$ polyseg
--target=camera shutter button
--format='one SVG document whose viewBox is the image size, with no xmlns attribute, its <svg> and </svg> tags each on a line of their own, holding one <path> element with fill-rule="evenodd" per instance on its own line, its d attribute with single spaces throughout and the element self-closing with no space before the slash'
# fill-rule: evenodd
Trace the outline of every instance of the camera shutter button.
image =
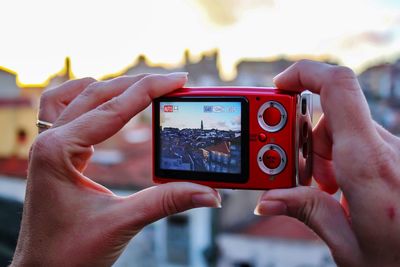
<svg viewBox="0 0 400 267">
<path fill-rule="evenodd" d="M 263 133 L 259 133 L 258 137 L 259 141 L 264 142 L 267 140 L 267 135 Z"/>
<path fill-rule="evenodd" d="M 275 126 L 279 124 L 281 120 L 282 113 L 281 112 L 279 109 L 271 105 L 270 107 L 266 108 L 263 114 L 263 118 L 266 124 L 270 126 Z"/>
<path fill-rule="evenodd" d="M 266 167 L 270 169 L 276 169 L 281 163 L 282 158 L 279 152 L 273 149 L 270 149 L 266 151 L 263 156 L 263 161 Z"/>
</svg>

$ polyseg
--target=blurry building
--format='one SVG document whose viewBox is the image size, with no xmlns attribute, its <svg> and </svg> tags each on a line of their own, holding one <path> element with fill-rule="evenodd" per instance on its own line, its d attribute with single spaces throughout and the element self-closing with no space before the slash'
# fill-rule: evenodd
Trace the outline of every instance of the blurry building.
<svg viewBox="0 0 400 267">
<path fill-rule="evenodd" d="M 220 73 L 218 65 L 219 55 L 217 50 L 212 51 L 202 54 L 200 60 L 195 61 L 191 59 L 189 49 L 184 54 L 184 60 L 183 64 L 174 66 L 167 66 L 150 63 L 148 59 L 143 55 L 138 56 L 134 62 L 119 72 L 107 75 L 101 79 L 109 79 L 117 77 L 121 75 L 135 75 L 144 73 L 163 74 L 174 72 L 189 72 L 189 77 L 188 86 L 200 86 L 221 85 Z"/>
<path fill-rule="evenodd" d="M 400 108 L 400 59 L 396 61 L 391 70 L 391 81 L 390 100 L 390 104 L 394 107 L 398 109 Z"/>
<path fill-rule="evenodd" d="M 40 96 L 46 88 L 57 86 L 64 82 L 73 78 L 69 58 L 66 58 L 64 66 L 60 71 L 49 77 L 49 79 L 42 84 L 34 85 L 22 85 L 18 83 L 17 74 L 14 72 L 5 68 L 0 68 L 0 123 L 1 127 L 0 136 L 0 174 L 4 174 L 21 177 L 25 177 L 28 164 L 27 161 L 30 147 L 37 134 L 36 122 Z"/>
<path fill-rule="evenodd" d="M 389 63 L 373 66 L 367 69 L 359 75 L 359 80 L 368 101 L 374 119 L 388 130 L 395 134 L 400 135 L 400 59 L 396 62 L 390 65 Z"/>
<path fill-rule="evenodd" d="M 128 66 L 122 73 L 122 75 L 134 75 L 146 73 L 162 74 L 166 74 L 171 72 L 174 71 L 179 71 L 174 69 L 170 69 L 161 65 L 152 64 L 148 62 L 148 60 L 144 55 L 140 55 L 136 60 L 133 65 Z"/>
<path fill-rule="evenodd" d="M 237 71 L 237 75 L 232 84 L 242 86 L 273 86 L 272 79 L 278 74 L 294 63 L 294 62 L 283 59 L 280 59 L 276 61 L 245 60 L 241 61 L 236 66 Z"/>
<path fill-rule="evenodd" d="M 381 65 L 374 66 L 369 68 L 359 75 L 360 83 L 367 97 L 374 100 L 386 99 L 390 97 L 391 93 L 392 73 L 392 66 L 389 64 L 385 64 Z"/>
<path fill-rule="evenodd" d="M 219 86 L 224 84 L 220 77 L 219 62 L 219 54 L 218 50 L 211 51 L 202 55 L 199 61 L 194 62 L 191 59 L 189 50 L 186 50 L 184 56 L 184 65 L 183 70 L 189 72 L 189 77 L 188 86 Z"/>
<path fill-rule="evenodd" d="M 50 89 L 60 85 L 65 82 L 67 81 L 75 78 L 71 67 L 71 61 L 69 57 L 65 57 L 64 65 L 60 71 L 50 76 L 44 84 L 46 88 Z"/>
<path fill-rule="evenodd" d="M 37 113 L 32 99 L 28 95 L 23 94 L 17 83 L 16 74 L 12 71 L 2 68 L 4 69 L 0 69 L 0 123 L 1 127 L 0 136 L 0 161 L 5 159 L 14 158 L 27 159 L 30 146 L 37 133 L 37 129 L 35 125 Z"/>
</svg>

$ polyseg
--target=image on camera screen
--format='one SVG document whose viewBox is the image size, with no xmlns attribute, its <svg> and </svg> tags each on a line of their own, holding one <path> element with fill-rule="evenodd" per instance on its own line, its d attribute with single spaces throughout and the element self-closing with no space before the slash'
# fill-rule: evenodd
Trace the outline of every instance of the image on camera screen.
<svg viewBox="0 0 400 267">
<path fill-rule="evenodd" d="M 160 169 L 202 172 L 208 172 L 238 174 L 241 173 L 241 102 L 180 102 L 160 102 Z"/>
</svg>

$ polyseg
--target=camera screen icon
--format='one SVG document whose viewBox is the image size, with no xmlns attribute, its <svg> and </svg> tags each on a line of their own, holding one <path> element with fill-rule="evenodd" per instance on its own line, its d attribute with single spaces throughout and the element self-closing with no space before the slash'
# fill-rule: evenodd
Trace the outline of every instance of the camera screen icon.
<svg viewBox="0 0 400 267">
<path fill-rule="evenodd" d="M 163 110 L 165 112 L 173 112 L 174 108 L 173 105 L 164 105 Z"/>
</svg>

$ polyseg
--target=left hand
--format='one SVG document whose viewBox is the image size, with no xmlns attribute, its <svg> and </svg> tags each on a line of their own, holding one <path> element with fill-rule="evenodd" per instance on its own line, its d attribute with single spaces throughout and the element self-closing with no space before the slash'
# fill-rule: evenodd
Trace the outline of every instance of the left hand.
<svg viewBox="0 0 400 267">
<path fill-rule="evenodd" d="M 87 177 L 83 173 L 93 152 L 93 145 L 100 143 L 115 134 L 135 115 L 149 105 L 154 97 L 158 97 L 183 86 L 187 80 L 186 73 L 175 73 L 167 75 L 146 75 L 117 78 L 109 81 L 97 82 L 90 78 L 68 82 L 55 89 L 49 91 L 42 96 L 39 119 L 54 122 L 52 128 L 40 134 L 32 146 L 29 161 L 26 196 L 19 238 L 12 266 L 108 266 L 115 262 L 130 239 L 145 226 L 163 217 L 197 207 L 219 207 L 221 200 L 217 191 L 208 187 L 189 183 L 171 183 L 152 187 L 126 197 L 115 196 L 111 191 Z"/>
</svg>

